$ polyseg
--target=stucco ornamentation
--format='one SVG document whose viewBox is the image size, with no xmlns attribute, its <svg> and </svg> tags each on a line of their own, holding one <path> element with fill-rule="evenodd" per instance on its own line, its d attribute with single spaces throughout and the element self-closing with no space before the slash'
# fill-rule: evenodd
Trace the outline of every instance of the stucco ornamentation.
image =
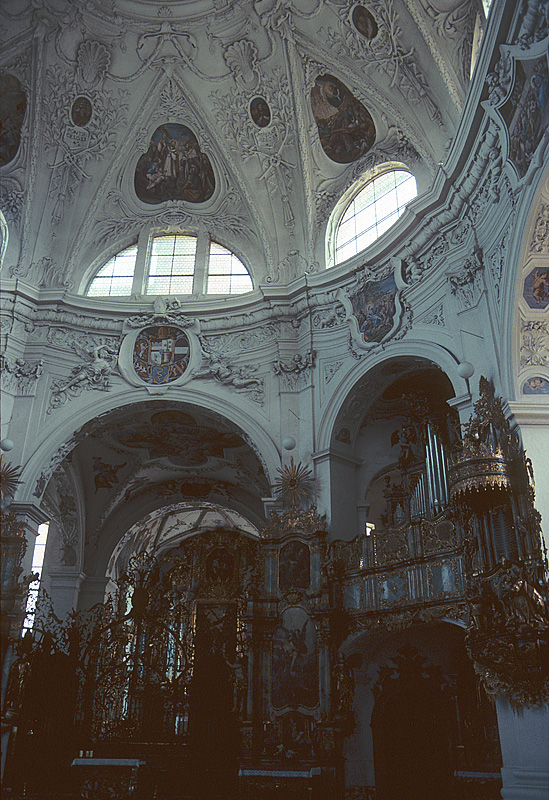
<svg viewBox="0 0 549 800">
<path fill-rule="evenodd" d="M 530 252 L 534 254 L 542 254 L 549 253 L 549 204 L 543 204 L 540 209 L 535 225 L 530 246 Z"/>
<path fill-rule="evenodd" d="M 525 320 L 523 319 L 521 323 L 520 358 L 520 368 L 535 366 L 549 366 L 549 329 L 546 320 Z"/>
<path fill-rule="evenodd" d="M 466 261 L 458 272 L 448 276 L 448 281 L 450 285 L 450 292 L 456 299 L 458 306 L 458 312 L 465 311 L 477 305 L 483 292 L 485 287 L 484 280 L 484 264 L 481 251 L 477 249 L 471 258 Z"/>
<path fill-rule="evenodd" d="M 2 376 L 2 389 L 23 396 L 29 396 L 34 395 L 36 388 L 36 383 L 42 374 L 43 368 L 43 360 L 33 363 L 27 361 L 21 358 L 10 359 L 5 356 L 0 356 L 0 372 Z"/>
<path fill-rule="evenodd" d="M 111 387 L 111 376 L 117 369 L 118 354 L 116 350 L 106 345 L 98 345 L 91 350 L 83 350 L 75 342 L 73 346 L 78 354 L 89 359 L 87 363 L 80 364 L 73 368 L 68 379 L 53 381 L 50 388 L 51 392 L 50 403 L 47 414 L 63 405 L 70 399 L 80 396 L 83 391 L 92 390 L 108 391 Z"/>
<path fill-rule="evenodd" d="M 207 360 L 206 365 L 193 371 L 192 379 L 199 379 L 214 380 L 239 392 L 247 394 L 253 402 L 263 404 L 265 395 L 263 378 L 257 375 L 258 368 L 252 365 L 238 366 L 231 363 L 229 359 L 215 351 L 211 350 L 205 353 Z"/>
<path fill-rule="evenodd" d="M 299 353 L 295 354 L 290 362 L 279 360 L 273 361 L 273 370 L 276 375 L 281 378 L 286 386 L 290 388 L 294 388 L 301 378 L 306 378 L 314 367 L 317 354 L 313 351 L 309 351 L 304 356 Z"/>
</svg>

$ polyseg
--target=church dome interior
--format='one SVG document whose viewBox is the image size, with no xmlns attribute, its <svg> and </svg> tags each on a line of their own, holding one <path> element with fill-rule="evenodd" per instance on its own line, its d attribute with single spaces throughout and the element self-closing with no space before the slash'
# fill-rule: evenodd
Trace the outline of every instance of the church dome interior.
<svg viewBox="0 0 549 800">
<path fill-rule="evenodd" d="M 0 231 L 2 784 L 11 800 L 327 800 L 545 800 L 549 789 L 549 629 L 546 530 L 549 513 L 549 4 L 545 0 L 43 0 L 15 0 L 3 10 L 0 59 Z"/>
</svg>

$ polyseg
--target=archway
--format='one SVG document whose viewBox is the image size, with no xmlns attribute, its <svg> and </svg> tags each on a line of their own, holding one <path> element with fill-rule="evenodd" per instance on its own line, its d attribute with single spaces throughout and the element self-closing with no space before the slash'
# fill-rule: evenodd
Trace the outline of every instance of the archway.
<svg viewBox="0 0 549 800">
<path fill-rule="evenodd" d="M 375 705 L 372 717 L 373 750 L 377 800 L 438 800 L 449 795 L 449 787 L 453 785 L 454 772 L 450 749 L 450 734 L 452 715 L 451 699 L 434 676 L 425 676 L 419 673 L 399 676 L 390 689 L 382 693 Z"/>
</svg>

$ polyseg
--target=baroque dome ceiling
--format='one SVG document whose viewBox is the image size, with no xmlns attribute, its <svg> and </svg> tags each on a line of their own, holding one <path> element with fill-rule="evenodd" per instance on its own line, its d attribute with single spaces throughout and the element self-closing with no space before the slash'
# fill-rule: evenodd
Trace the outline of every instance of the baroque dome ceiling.
<svg viewBox="0 0 549 800">
<path fill-rule="evenodd" d="M 420 192 L 427 190 L 455 132 L 469 81 L 473 44 L 482 26 L 483 11 L 478 0 L 367 0 L 360 4 L 346 0 L 205 0 L 149 2 L 138 0 L 20 0 L 5 9 L 2 56 L 3 94 L 12 98 L 21 116 L 20 146 L 3 167 L 2 198 L 10 233 L 6 262 L 11 274 L 34 280 L 38 285 L 78 290 L 84 277 L 146 229 L 206 231 L 245 260 L 258 283 L 283 283 L 295 276 L 325 268 L 325 225 L 337 201 L 359 176 L 385 162 L 403 163 L 416 174 Z"/>
</svg>

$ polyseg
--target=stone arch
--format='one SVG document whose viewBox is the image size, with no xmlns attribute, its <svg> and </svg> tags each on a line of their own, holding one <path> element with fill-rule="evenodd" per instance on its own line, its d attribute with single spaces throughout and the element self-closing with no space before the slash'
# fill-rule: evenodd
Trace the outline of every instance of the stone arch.
<svg viewBox="0 0 549 800">
<path fill-rule="evenodd" d="M 446 348 L 436 344 L 427 342 L 415 342 L 413 346 L 401 343 L 395 343 L 385 350 L 380 349 L 374 354 L 370 355 L 349 372 L 345 378 L 340 384 L 327 405 L 319 425 L 318 444 L 317 450 L 321 452 L 330 447 L 334 433 L 336 422 L 343 408 L 360 382 L 364 381 L 377 368 L 396 359 L 416 359 L 421 362 L 434 365 L 444 372 L 452 383 L 456 398 L 470 398 L 468 381 L 460 377 L 458 372 L 459 362 L 458 358 Z"/>
<path fill-rule="evenodd" d="M 94 421 L 115 410 L 127 407 L 135 404 L 139 407 L 151 402 L 149 398 L 144 400 L 142 390 L 136 388 L 120 393 L 103 394 L 99 399 L 93 397 L 84 409 L 80 408 L 71 413 L 64 413 L 62 421 L 54 420 L 42 439 L 31 454 L 24 461 L 20 483 L 15 499 L 17 503 L 39 501 L 41 494 L 38 490 L 41 478 L 44 474 L 46 483 L 56 466 L 73 450 L 77 443 L 88 435 L 88 429 Z M 182 406 L 188 405 L 216 413 L 241 430 L 263 464 L 270 486 L 273 482 L 276 470 L 280 464 L 280 452 L 272 438 L 251 414 L 241 407 L 203 392 L 186 389 L 179 389 L 176 396 L 169 401 Z"/>
<path fill-rule="evenodd" d="M 383 749 L 391 746 L 389 729 L 383 742 L 383 710 L 398 716 L 400 703 L 403 716 L 405 705 L 416 706 L 420 696 L 426 712 L 436 718 L 436 712 L 442 712 L 446 717 L 446 729 L 437 732 L 446 739 L 437 746 L 455 746 L 466 751 L 468 759 L 475 757 L 477 731 L 463 728 L 458 731 L 456 707 L 467 722 L 479 702 L 474 669 L 465 650 L 463 625 L 459 619 L 441 619 L 414 624 L 404 629 L 391 629 L 391 624 L 373 630 L 352 632 L 341 648 L 353 670 L 355 681 L 353 712 L 356 726 L 355 735 L 347 740 L 344 753 L 347 773 L 354 776 L 350 783 L 374 786 L 383 799 L 399 795 L 381 794 Z M 482 718 L 491 728 L 495 742 L 495 751 L 499 749 L 495 709 L 484 696 L 482 700 Z M 401 745 L 414 747 L 413 737 L 415 718 L 403 719 L 398 728 L 400 734 L 409 740 Z M 419 796 L 429 797 L 430 774 L 414 776 L 421 785 Z M 456 764 L 447 763 L 446 767 L 452 781 Z M 450 790 L 450 781 L 443 789 Z M 414 696 L 418 688 L 422 695 Z"/>
</svg>

